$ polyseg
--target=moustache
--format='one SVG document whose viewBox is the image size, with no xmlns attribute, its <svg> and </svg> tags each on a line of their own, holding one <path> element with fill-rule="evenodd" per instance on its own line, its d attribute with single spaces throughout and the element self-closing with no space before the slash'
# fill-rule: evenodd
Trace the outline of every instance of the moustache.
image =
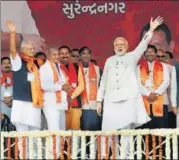
<svg viewBox="0 0 179 160">
<path fill-rule="evenodd" d="M 68 57 L 61 57 L 64 59 L 70 58 Z"/>
<path fill-rule="evenodd" d="M 9 69 L 11 67 L 7 66 L 3 68 Z"/>
</svg>

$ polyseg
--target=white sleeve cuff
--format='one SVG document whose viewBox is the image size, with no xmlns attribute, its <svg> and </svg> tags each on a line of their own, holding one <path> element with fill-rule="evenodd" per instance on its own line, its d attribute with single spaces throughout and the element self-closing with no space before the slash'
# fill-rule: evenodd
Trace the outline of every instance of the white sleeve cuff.
<svg viewBox="0 0 179 160">
<path fill-rule="evenodd" d="M 21 69 L 22 63 L 21 59 L 18 53 L 17 53 L 15 58 L 12 58 L 11 54 L 10 57 L 12 68 L 13 71 L 17 71 Z"/>
</svg>

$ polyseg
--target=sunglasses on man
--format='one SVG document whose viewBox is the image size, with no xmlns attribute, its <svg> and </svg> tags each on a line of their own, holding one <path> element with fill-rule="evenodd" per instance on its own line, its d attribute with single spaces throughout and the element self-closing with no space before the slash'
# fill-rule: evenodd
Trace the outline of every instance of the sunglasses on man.
<svg viewBox="0 0 179 160">
<path fill-rule="evenodd" d="M 71 57 L 75 58 L 79 58 L 79 56 L 77 55 L 71 55 Z"/>
<path fill-rule="evenodd" d="M 164 55 L 160 56 L 161 55 L 157 55 L 157 58 L 166 58 Z"/>
</svg>

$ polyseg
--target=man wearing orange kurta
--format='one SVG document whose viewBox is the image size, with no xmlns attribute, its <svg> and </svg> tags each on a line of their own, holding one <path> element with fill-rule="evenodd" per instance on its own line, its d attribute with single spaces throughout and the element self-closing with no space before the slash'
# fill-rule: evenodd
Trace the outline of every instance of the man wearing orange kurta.
<svg viewBox="0 0 179 160">
<path fill-rule="evenodd" d="M 168 69 L 166 64 L 160 62 L 155 60 L 156 56 L 157 50 L 154 45 L 148 45 L 148 47 L 144 54 L 146 61 L 141 64 L 138 69 L 140 84 L 144 102 L 146 110 L 151 119 L 153 119 L 142 127 L 151 128 L 167 128 L 167 123 L 165 123 L 168 117 L 167 118 L 168 113 L 168 109 L 166 105 L 164 105 L 164 93 L 166 92 L 169 85 L 169 74 Z"/>
<path fill-rule="evenodd" d="M 68 100 L 69 104 L 68 109 L 66 112 L 66 129 L 75 130 L 79 130 L 80 128 L 80 120 L 82 112 L 81 109 L 81 101 L 79 96 L 82 92 L 84 89 L 84 81 L 82 73 L 82 69 L 76 64 L 69 63 L 70 49 L 68 46 L 61 46 L 59 49 L 59 56 L 60 66 L 63 71 L 65 74 L 68 80 L 69 86 L 70 84 L 70 89 L 68 93 Z"/>
</svg>

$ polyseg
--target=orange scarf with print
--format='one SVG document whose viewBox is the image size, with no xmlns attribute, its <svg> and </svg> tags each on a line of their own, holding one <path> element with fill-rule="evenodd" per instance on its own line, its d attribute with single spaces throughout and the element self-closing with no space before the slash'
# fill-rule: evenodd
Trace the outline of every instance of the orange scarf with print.
<svg viewBox="0 0 179 160">
<path fill-rule="evenodd" d="M 68 65 L 68 70 L 67 67 L 61 64 L 61 66 L 60 66 L 62 70 L 63 70 L 65 74 L 68 78 L 68 81 L 71 88 L 68 93 L 69 98 L 77 87 L 78 83 L 78 76 L 76 72 L 76 70 L 74 64 L 70 63 Z M 78 103 L 77 98 L 74 98 L 71 103 L 69 107 L 70 109 L 71 105 L 73 107 L 78 107 Z"/>
<path fill-rule="evenodd" d="M 53 63 L 49 61 L 49 63 L 53 71 L 53 76 L 54 84 L 59 83 L 59 78 L 57 69 L 54 63 Z M 56 94 L 56 101 L 57 105 L 59 103 L 61 103 L 61 91 L 57 91 L 55 92 Z"/>
<path fill-rule="evenodd" d="M 41 85 L 39 75 L 39 71 L 37 67 L 34 62 L 34 60 L 37 60 L 38 63 L 41 64 L 42 59 L 33 58 L 28 56 L 23 53 L 22 52 L 21 57 L 26 63 L 27 61 L 27 65 L 26 65 L 29 72 L 34 74 L 34 80 L 31 81 L 31 86 L 32 98 L 32 102 L 34 107 L 41 108 L 43 105 L 43 92 L 41 88 Z"/>
<path fill-rule="evenodd" d="M 2 74 L 1 72 L 1 85 L 2 87 L 3 83 L 6 88 L 13 85 L 13 77 L 11 72 L 5 73 L 7 72 L 3 72 Z"/>
<path fill-rule="evenodd" d="M 153 88 L 154 90 L 156 89 L 162 84 L 163 80 L 163 67 L 161 63 L 157 61 L 154 62 L 153 75 L 153 86 L 154 84 Z M 163 95 L 159 95 L 157 98 L 157 100 L 152 103 L 152 107 L 153 115 L 156 116 L 160 117 L 163 116 Z M 148 65 L 146 61 L 140 65 L 141 79 L 142 84 L 145 85 L 146 81 L 148 80 L 149 72 Z M 147 96 L 143 96 L 145 107 L 148 114 L 149 116 L 151 112 L 150 109 L 150 101 L 149 103 L 148 98 Z"/>
<path fill-rule="evenodd" d="M 97 75 L 96 71 L 95 66 L 93 63 L 89 62 L 89 75 L 88 73 L 89 77 L 88 76 L 89 80 L 89 100 L 88 98 L 86 86 L 86 82 L 85 85 L 84 89 L 85 88 L 81 95 L 82 99 L 82 104 L 85 105 L 83 104 L 88 104 L 90 100 L 91 101 L 96 101 L 97 97 L 98 82 L 97 81 Z M 85 75 L 82 63 L 80 61 L 79 66 L 80 67 L 81 67 L 84 80 L 85 83 L 86 81 L 85 80 Z"/>
</svg>

